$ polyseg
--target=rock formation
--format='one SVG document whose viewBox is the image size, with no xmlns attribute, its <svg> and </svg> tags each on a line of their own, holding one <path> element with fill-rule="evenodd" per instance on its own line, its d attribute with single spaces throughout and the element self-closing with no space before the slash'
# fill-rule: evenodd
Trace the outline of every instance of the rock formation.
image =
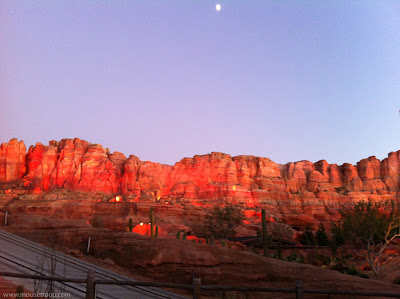
<svg viewBox="0 0 400 299">
<path fill-rule="evenodd" d="M 307 161 L 292 162 L 282 165 L 275 163 L 267 158 L 251 156 L 232 156 L 221 153 L 214 153 L 184 158 L 173 166 L 150 162 L 144 162 L 132 155 L 127 158 L 120 152 L 111 153 L 100 145 L 77 139 L 64 139 L 59 142 L 51 140 L 47 146 L 40 143 L 30 147 L 27 153 L 23 142 L 14 139 L 0 145 L 0 183 L 23 183 L 26 194 L 39 194 L 57 189 L 70 190 L 80 192 L 101 192 L 109 196 L 122 195 L 124 199 L 157 201 L 162 200 L 181 200 L 223 203 L 228 202 L 244 204 L 250 207 L 268 206 L 273 210 L 290 218 L 292 214 L 301 213 L 310 214 L 314 218 L 327 219 L 324 215 L 334 212 L 342 203 L 362 199 L 395 197 L 400 188 L 400 152 L 390 153 L 388 157 L 382 161 L 373 156 L 362 160 L 355 165 L 345 163 L 344 165 L 329 164 L 324 160 L 314 163 Z"/>
<path fill-rule="evenodd" d="M 26 148 L 22 140 L 19 143 L 17 139 L 13 139 L 6 143 L 1 144 L 0 149 L 0 182 L 7 182 L 5 183 L 13 182 L 21 180 L 26 172 Z"/>
</svg>

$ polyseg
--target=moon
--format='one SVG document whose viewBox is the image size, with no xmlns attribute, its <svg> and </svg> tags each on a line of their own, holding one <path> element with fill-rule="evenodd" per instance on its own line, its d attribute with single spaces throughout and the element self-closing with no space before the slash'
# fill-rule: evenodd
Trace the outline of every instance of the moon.
<svg viewBox="0 0 400 299">
<path fill-rule="evenodd" d="M 216 11 L 220 11 L 221 9 L 221 5 L 220 4 L 216 4 Z"/>
</svg>

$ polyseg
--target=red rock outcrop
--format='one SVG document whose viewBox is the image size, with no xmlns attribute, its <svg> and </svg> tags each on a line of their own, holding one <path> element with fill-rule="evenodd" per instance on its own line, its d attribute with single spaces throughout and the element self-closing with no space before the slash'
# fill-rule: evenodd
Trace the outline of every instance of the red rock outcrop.
<svg viewBox="0 0 400 299">
<path fill-rule="evenodd" d="M 25 178 L 25 185 L 29 187 L 30 193 L 35 194 L 43 192 L 49 190 L 50 184 L 54 184 L 54 177 L 56 169 L 58 157 L 57 149 L 58 143 L 51 141 L 47 147 L 42 144 L 38 142 L 35 147 L 31 146 L 28 151 L 27 158 L 27 168 L 29 170 Z"/>
<path fill-rule="evenodd" d="M 64 139 L 59 142 L 51 141 L 48 146 L 38 143 L 27 151 L 23 142 L 13 139 L 7 143 L 3 143 L 0 148 L 0 183 L 23 182 L 29 194 L 38 194 L 56 189 L 63 189 L 82 192 L 101 192 L 110 196 L 120 195 L 132 200 L 183 200 L 221 203 L 231 202 L 260 207 L 268 206 L 270 211 L 289 217 L 298 213 L 306 213 L 311 217 L 324 219 L 328 209 L 332 214 L 343 202 L 369 198 L 385 198 L 396 195 L 400 188 L 400 152 L 390 153 L 388 157 L 382 161 L 374 157 L 363 159 L 355 165 L 345 163 L 340 166 L 322 161 L 314 163 L 307 161 L 291 162 L 284 165 L 279 165 L 266 158 L 251 156 L 232 156 L 221 153 L 214 153 L 184 158 L 173 166 L 141 161 L 135 156 L 126 157 L 120 152 L 111 153 L 100 145 L 91 143 L 78 139 Z"/>
<path fill-rule="evenodd" d="M 7 143 L 2 143 L 0 147 L 0 183 L 8 183 L 18 181 L 22 179 L 26 171 L 26 148 L 23 141 L 18 142 L 18 140 L 14 138 Z"/>
</svg>

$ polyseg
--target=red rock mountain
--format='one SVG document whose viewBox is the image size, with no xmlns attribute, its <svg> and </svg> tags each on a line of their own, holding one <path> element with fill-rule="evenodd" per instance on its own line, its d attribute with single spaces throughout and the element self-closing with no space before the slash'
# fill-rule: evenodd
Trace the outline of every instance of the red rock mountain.
<svg viewBox="0 0 400 299">
<path fill-rule="evenodd" d="M 326 211 L 326 206 L 337 207 L 343 202 L 369 198 L 385 198 L 397 196 L 400 186 L 400 152 L 393 152 L 385 159 L 381 161 L 373 156 L 362 160 L 355 165 L 347 164 L 340 165 L 330 164 L 323 160 L 315 163 L 307 161 L 292 162 L 282 165 L 275 163 L 267 158 L 251 156 L 232 156 L 216 152 L 191 158 L 184 158 L 173 166 L 144 161 L 132 155 L 127 158 L 120 152 L 111 153 L 100 145 L 77 139 L 64 139 L 59 142 L 50 141 L 48 146 L 38 143 L 27 151 L 23 141 L 13 139 L 0 145 L 0 183 L 23 183 L 27 194 L 38 194 L 56 189 L 65 189 L 82 192 L 97 191 L 112 196 L 121 195 L 126 199 L 136 200 L 143 198 L 154 201 L 161 199 L 213 202 L 222 202 L 227 201 L 254 206 L 272 205 L 281 214 L 296 213 L 296 206 L 302 206 L 302 213 L 307 213 L 306 206 L 321 206 L 321 210 L 313 213 L 314 219 L 323 218 L 332 211 Z"/>
</svg>

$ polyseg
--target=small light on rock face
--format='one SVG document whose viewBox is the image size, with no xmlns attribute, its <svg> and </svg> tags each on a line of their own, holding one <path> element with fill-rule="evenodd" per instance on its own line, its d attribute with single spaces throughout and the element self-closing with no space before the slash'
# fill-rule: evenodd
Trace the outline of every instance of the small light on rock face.
<svg viewBox="0 0 400 299">
<path fill-rule="evenodd" d="M 117 203 L 118 202 L 120 201 L 120 197 L 118 195 L 116 198 Z"/>
<path fill-rule="evenodd" d="M 141 222 L 140 225 L 143 226 L 143 222 Z"/>
</svg>

